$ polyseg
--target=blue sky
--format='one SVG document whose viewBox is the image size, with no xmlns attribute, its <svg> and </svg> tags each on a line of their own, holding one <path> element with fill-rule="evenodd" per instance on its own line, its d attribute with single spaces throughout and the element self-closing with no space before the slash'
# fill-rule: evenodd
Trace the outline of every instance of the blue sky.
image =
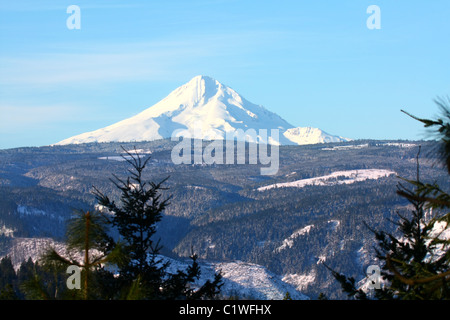
<svg viewBox="0 0 450 320">
<path fill-rule="evenodd" d="M 100 0 L 8 1 L 0 0 L 0 149 L 24 146 L 38 146 L 51 144 L 77 134 L 103 127 L 136 114 L 155 103 L 196 75 L 208 75 L 233 88 L 251 102 L 262 105 L 281 116 L 293 125 L 319 127 L 327 132 L 355 139 L 418 139 L 426 137 L 420 124 L 400 112 L 402 108 L 420 117 L 433 117 L 439 113 L 432 99 L 450 95 L 450 0 L 420 1 L 354 0 L 332 1 L 248 1 L 201 0 L 197 1 Z M 66 25 L 68 5 L 79 5 L 81 12 L 81 30 L 69 30 Z M 378 5 L 381 11 L 381 29 L 372 30 L 366 27 L 368 5 Z"/>
</svg>

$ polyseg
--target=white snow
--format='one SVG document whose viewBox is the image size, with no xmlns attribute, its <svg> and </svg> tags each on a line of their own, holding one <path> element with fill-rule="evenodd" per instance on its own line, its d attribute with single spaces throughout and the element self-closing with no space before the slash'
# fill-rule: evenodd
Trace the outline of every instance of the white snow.
<svg viewBox="0 0 450 320">
<path fill-rule="evenodd" d="M 132 149 L 128 150 L 125 150 L 127 151 L 122 153 L 128 153 L 137 155 L 146 154 L 152 154 L 152 151 L 151 150 L 137 149 Z"/>
<path fill-rule="evenodd" d="M 338 136 L 328 134 L 320 129 L 316 128 L 308 127 L 296 127 L 298 128 L 293 128 L 286 130 L 283 134 L 286 138 L 299 145 L 313 144 L 320 143 L 343 142 L 350 141 L 350 139 Z"/>
<path fill-rule="evenodd" d="M 319 129 L 309 128 L 296 128 L 274 113 L 241 97 L 237 92 L 216 80 L 206 76 L 196 76 L 187 83 L 174 90 L 168 96 L 157 103 L 134 116 L 97 130 L 77 135 L 59 142 L 55 145 L 76 144 L 94 142 L 114 142 L 147 141 L 169 138 L 173 136 L 183 136 L 188 132 L 196 137 L 205 140 L 225 139 L 227 133 L 232 133 L 239 129 L 245 131 L 249 129 L 259 130 L 280 129 L 279 142 L 274 141 L 268 132 L 269 144 L 298 144 L 319 143 L 331 141 L 348 141 L 336 136 L 329 135 Z M 259 141 L 268 141 L 263 137 L 258 134 Z M 200 132 L 200 137 L 195 133 L 196 132 Z"/>
<path fill-rule="evenodd" d="M 0 235 L 3 235 L 7 237 L 13 237 L 15 230 L 12 229 L 7 227 L 4 225 L 3 224 L 0 228 Z"/>
<path fill-rule="evenodd" d="M 290 182 L 274 184 L 258 188 L 257 191 L 263 191 L 275 188 L 293 187 L 300 188 L 307 186 L 329 186 L 341 184 L 351 184 L 356 182 L 363 181 L 370 179 L 377 179 L 388 176 L 397 174 L 393 171 L 382 169 L 360 169 L 356 170 L 337 171 L 328 175 L 307 179 L 303 179 Z"/>
<path fill-rule="evenodd" d="M 358 145 L 349 145 L 337 146 L 322 148 L 322 150 L 333 151 L 340 150 L 344 150 L 361 149 L 366 148 L 370 145 L 366 144 L 362 144 Z"/>
<path fill-rule="evenodd" d="M 348 145 L 338 146 L 328 147 L 322 148 L 322 150 L 333 151 L 344 150 L 361 149 L 368 148 L 370 144 L 366 143 L 365 144 L 353 145 Z M 411 148 L 417 146 L 416 144 L 409 143 L 391 142 L 388 142 L 384 143 L 376 143 L 375 146 L 389 146 L 403 148 Z M 336 142 L 334 141 L 329 141 L 332 142 Z M 349 141 L 351 140 L 347 140 L 345 141 Z"/>
<path fill-rule="evenodd" d="M 261 300 L 282 300 L 288 291 L 292 299 L 297 300 L 308 300 L 308 297 L 300 293 L 300 291 L 281 277 L 272 273 L 260 265 L 238 261 L 231 262 L 211 263 L 210 265 L 216 272 L 220 270 L 223 277 L 224 284 L 222 288 L 222 293 L 230 296 L 237 295 L 242 298 Z"/>
<path fill-rule="evenodd" d="M 127 150 L 127 152 L 123 152 L 119 155 L 108 156 L 98 157 L 98 159 L 103 160 L 122 161 L 131 160 L 136 156 L 143 157 L 148 154 L 152 154 L 152 150 L 136 149 L 129 149 L 131 150 Z M 128 155 L 128 153 L 130 154 L 132 155 Z"/>
<path fill-rule="evenodd" d="M 297 300 L 305 300 L 310 299 L 297 290 L 295 286 L 284 281 L 281 276 L 276 275 L 269 271 L 264 267 L 256 264 L 239 261 L 223 262 L 207 262 L 199 261 L 201 271 L 200 278 L 193 287 L 202 285 L 205 281 L 214 279 L 214 274 L 220 271 L 222 275 L 223 286 L 220 293 L 225 297 L 238 297 L 242 299 L 271 300 L 282 300 L 288 291 L 292 299 Z M 54 247 L 57 251 L 65 255 L 65 245 L 48 238 L 15 238 L 13 245 L 6 254 L 12 259 L 13 265 L 16 270 L 19 268 L 22 261 L 31 258 L 34 262 L 38 260 L 46 248 L 50 246 Z M 158 257 L 164 262 L 171 262 L 166 272 L 175 273 L 179 270 L 185 270 L 191 261 L 183 261 L 177 260 L 163 256 Z"/>
<path fill-rule="evenodd" d="M 186 185 L 185 187 L 186 189 L 201 190 L 207 190 L 207 188 L 201 186 L 191 185 Z"/>
<path fill-rule="evenodd" d="M 431 232 L 430 233 L 430 237 L 433 238 L 438 238 L 442 240 L 446 240 L 450 239 L 450 228 L 447 228 L 447 222 L 443 221 L 437 221 L 434 225 L 434 226 Z"/>
<path fill-rule="evenodd" d="M 294 244 L 294 240 L 299 237 L 305 235 L 309 233 L 311 229 L 315 225 L 309 225 L 297 230 L 293 233 L 287 238 L 282 241 L 282 245 L 278 247 L 273 251 L 277 253 L 287 248 L 291 248 Z"/>
<path fill-rule="evenodd" d="M 132 160 L 131 159 L 133 158 L 130 156 L 105 156 L 103 157 L 98 157 L 98 159 L 103 160 L 120 161 Z"/>
<path fill-rule="evenodd" d="M 406 143 L 401 143 L 391 142 L 389 143 L 381 143 L 376 145 L 379 146 L 393 146 L 403 148 L 411 148 L 417 146 L 416 144 Z"/>
<path fill-rule="evenodd" d="M 438 221 L 434 223 L 433 228 L 430 232 L 430 239 L 427 241 L 428 245 L 431 241 L 431 239 L 435 238 L 446 241 L 450 239 L 450 227 L 449 229 L 446 221 Z M 432 252 L 427 258 L 427 260 L 434 261 L 440 258 L 445 254 L 448 247 L 443 244 L 437 244 Z"/>
<path fill-rule="evenodd" d="M 324 254 L 321 255 L 316 258 L 318 259 L 316 263 L 318 265 L 326 261 L 327 258 L 328 257 Z"/>
<path fill-rule="evenodd" d="M 14 269 L 17 270 L 20 266 L 23 261 L 31 258 L 33 262 L 36 262 L 39 258 L 49 246 L 56 247 L 58 251 L 63 249 L 64 245 L 53 240 L 49 238 L 13 238 L 13 244 L 5 255 L 11 258 Z"/>
<path fill-rule="evenodd" d="M 285 282 L 291 284 L 295 286 L 297 290 L 302 291 L 307 289 L 310 284 L 313 284 L 316 278 L 316 273 L 314 270 L 309 273 L 303 274 L 287 274 L 281 279 Z"/>
</svg>

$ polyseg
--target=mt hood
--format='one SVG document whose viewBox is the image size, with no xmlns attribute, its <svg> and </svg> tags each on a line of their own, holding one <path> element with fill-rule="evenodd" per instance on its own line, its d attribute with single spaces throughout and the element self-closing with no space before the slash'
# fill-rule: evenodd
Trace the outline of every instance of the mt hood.
<svg viewBox="0 0 450 320">
<path fill-rule="evenodd" d="M 201 139 L 206 140 L 225 139 L 227 133 L 240 129 L 244 130 L 253 129 L 258 133 L 260 129 L 279 129 L 279 143 L 283 145 L 291 144 L 307 144 L 348 141 L 349 139 L 328 134 L 317 128 L 296 128 L 276 114 L 258 105 L 253 104 L 242 97 L 234 90 L 216 80 L 206 76 L 196 76 L 187 83 L 174 90 L 164 99 L 136 115 L 101 129 L 77 135 L 59 142 L 57 145 L 76 144 L 95 142 L 115 142 L 148 141 L 171 138 L 174 132 L 192 132 L 201 130 Z M 270 131 L 266 134 L 270 135 Z"/>
</svg>

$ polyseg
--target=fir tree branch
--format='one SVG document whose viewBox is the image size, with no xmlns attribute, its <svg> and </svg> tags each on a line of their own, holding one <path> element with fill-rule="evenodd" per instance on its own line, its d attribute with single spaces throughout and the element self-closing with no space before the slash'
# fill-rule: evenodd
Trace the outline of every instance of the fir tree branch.
<svg viewBox="0 0 450 320">
<path fill-rule="evenodd" d="M 435 281 L 450 276 L 450 270 L 447 271 L 430 277 L 414 279 L 405 277 L 398 271 L 392 263 L 392 261 L 399 263 L 403 263 L 402 262 L 396 259 L 391 258 L 389 254 L 387 255 L 386 256 L 386 264 L 389 270 L 393 272 L 396 277 L 402 282 L 408 285 L 410 285 L 423 284 Z"/>
</svg>

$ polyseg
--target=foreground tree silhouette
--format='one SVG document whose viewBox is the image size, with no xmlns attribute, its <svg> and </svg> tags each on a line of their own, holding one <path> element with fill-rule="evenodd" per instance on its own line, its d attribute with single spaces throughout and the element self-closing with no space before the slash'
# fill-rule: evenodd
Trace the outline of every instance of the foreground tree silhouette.
<svg viewBox="0 0 450 320">
<path fill-rule="evenodd" d="M 380 249 L 376 250 L 377 256 L 384 264 L 381 274 L 388 284 L 381 290 L 376 290 L 376 297 L 382 299 L 438 299 L 449 298 L 448 286 L 445 280 L 445 275 L 448 268 L 448 257 L 441 251 L 446 248 L 441 246 L 436 242 L 439 237 L 435 230 L 437 220 L 430 218 L 427 214 L 425 199 L 429 192 L 417 187 L 415 183 L 420 183 L 419 164 L 417 164 L 417 177 L 415 181 L 405 180 L 414 186 L 412 190 L 400 183 L 397 193 L 409 201 L 413 208 L 408 216 L 399 215 L 400 220 L 397 224 L 402 237 L 400 238 L 382 231 L 372 230 L 375 234 Z M 439 278 L 445 281 L 439 285 Z"/>
<path fill-rule="evenodd" d="M 109 221 L 106 215 L 98 211 L 76 211 L 75 214 L 69 222 L 67 228 L 67 236 L 65 252 L 63 254 L 53 247 L 50 247 L 40 259 L 43 267 L 49 270 L 54 270 L 59 273 L 64 273 L 70 265 L 80 268 L 83 284 L 79 290 L 66 290 L 61 296 L 62 298 L 83 299 L 92 299 L 103 298 L 101 293 L 96 290 L 90 290 L 96 286 L 91 285 L 91 281 L 95 281 L 96 276 L 104 266 L 110 264 L 115 265 L 123 258 L 120 244 L 116 244 L 108 234 L 108 229 Z M 39 289 L 39 283 L 38 281 L 34 283 L 34 290 Z M 28 285 L 29 289 L 33 288 L 33 282 Z"/>
<path fill-rule="evenodd" d="M 413 208 L 409 216 L 399 215 L 400 219 L 397 224 L 401 233 L 400 237 L 381 231 L 373 230 L 379 247 L 376 251 L 378 259 L 383 263 L 381 275 L 384 281 L 384 287 L 375 291 L 374 297 L 380 299 L 450 299 L 450 293 L 449 281 L 450 277 L 450 238 L 441 236 L 449 228 L 450 216 L 448 210 L 450 206 L 450 196 L 436 184 L 423 183 L 420 178 L 419 163 L 420 148 L 417 157 L 417 173 L 416 180 L 402 179 L 412 186 L 412 190 L 399 183 L 397 194 L 409 201 Z M 402 110 L 405 113 L 424 124 L 426 128 L 432 128 L 437 135 L 437 152 L 443 164 L 450 175 L 450 109 L 448 105 L 450 98 L 435 100 L 442 112 L 443 117 L 436 120 L 420 119 Z M 326 266 L 341 285 L 342 290 L 352 297 L 359 299 L 368 299 L 367 293 L 356 287 L 355 279 L 344 275 Z M 426 212 L 433 212 L 434 216 L 427 216 Z"/>
<path fill-rule="evenodd" d="M 185 271 L 179 271 L 175 274 L 167 273 L 168 262 L 159 257 L 161 246 L 152 239 L 156 231 L 156 224 L 161 220 L 163 211 L 169 204 L 170 198 L 162 199 L 161 191 L 168 189 L 161 186 L 169 179 L 167 178 L 158 183 L 143 181 L 143 173 L 150 158 L 143 160 L 138 154 L 136 150 L 132 153 L 124 149 L 127 155 L 123 158 L 132 166 L 128 171 L 130 175 L 126 180 L 121 179 L 115 175 L 111 180 L 121 193 L 120 203 L 118 204 L 96 188 L 94 193 L 100 205 L 108 209 L 112 214 L 112 225 L 117 228 L 125 243 L 123 247 L 127 258 L 118 264 L 120 276 L 118 280 L 122 288 L 127 288 L 127 296 L 142 299 L 195 299 L 210 298 L 219 293 L 221 282 L 221 274 L 216 274 L 215 279 L 207 282 L 196 291 L 191 288 L 196 279 L 198 280 L 200 275 L 200 269 L 196 261 L 197 257 L 194 253 L 191 257 L 193 261 L 192 265 Z"/>
</svg>

